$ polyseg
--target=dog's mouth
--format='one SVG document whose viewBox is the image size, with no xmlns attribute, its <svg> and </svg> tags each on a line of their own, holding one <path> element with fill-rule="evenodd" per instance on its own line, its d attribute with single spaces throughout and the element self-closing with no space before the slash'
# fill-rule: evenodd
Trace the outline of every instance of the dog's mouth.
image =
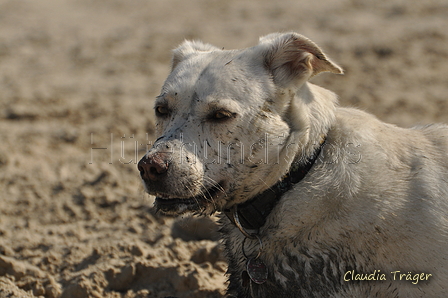
<svg viewBox="0 0 448 298">
<path fill-rule="evenodd" d="M 200 194 L 196 196 L 192 197 L 175 197 L 169 194 L 165 193 L 156 193 L 156 198 L 154 204 L 156 209 L 166 215 L 179 215 L 187 212 L 200 213 L 209 211 L 210 213 L 217 210 L 216 203 L 217 199 L 227 195 L 223 186 L 225 184 L 221 182 L 207 189 L 202 190 Z"/>
</svg>

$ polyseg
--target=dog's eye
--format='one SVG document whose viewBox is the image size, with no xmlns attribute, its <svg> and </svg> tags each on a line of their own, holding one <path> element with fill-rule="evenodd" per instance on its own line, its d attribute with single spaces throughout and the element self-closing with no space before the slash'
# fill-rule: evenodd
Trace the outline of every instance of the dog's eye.
<svg viewBox="0 0 448 298">
<path fill-rule="evenodd" d="M 215 112 L 213 116 L 214 116 L 215 119 L 222 119 L 231 117 L 231 113 L 230 113 L 226 111 L 219 111 Z"/>
<path fill-rule="evenodd" d="M 156 106 L 155 109 L 156 115 L 160 117 L 164 117 L 168 115 L 170 112 L 169 108 L 163 105 L 159 105 L 161 106 Z"/>
<path fill-rule="evenodd" d="M 211 120 L 217 121 L 221 121 L 234 117 L 234 114 L 228 111 L 224 110 L 219 110 L 212 113 L 209 118 Z"/>
</svg>

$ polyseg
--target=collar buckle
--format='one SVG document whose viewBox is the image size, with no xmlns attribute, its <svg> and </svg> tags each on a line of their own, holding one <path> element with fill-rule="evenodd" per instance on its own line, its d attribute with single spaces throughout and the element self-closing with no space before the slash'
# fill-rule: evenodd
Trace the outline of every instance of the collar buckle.
<svg viewBox="0 0 448 298">
<path fill-rule="evenodd" d="M 256 239 L 259 231 L 258 229 L 256 230 L 246 230 L 242 225 L 240 222 L 240 220 L 238 214 L 238 206 L 236 205 L 232 207 L 230 211 L 230 216 L 228 215 L 235 225 L 245 237 L 252 239 Z"/>
</svg>

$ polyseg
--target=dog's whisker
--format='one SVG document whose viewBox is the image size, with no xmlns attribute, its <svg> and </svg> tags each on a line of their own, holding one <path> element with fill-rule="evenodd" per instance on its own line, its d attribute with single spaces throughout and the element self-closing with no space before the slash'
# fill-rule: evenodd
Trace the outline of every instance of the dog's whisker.
<svg viewBox="0 0 448 298">
<path fill-rule="evenodd" d="M 227 195 L 225 189 L 216 181 L 213 179 L 207 176 L 204 176 L 203 179 L 206 182 L 210 182 L 211 186 L 212 187 L 203 187 L 207 194 L 204 193 L 204 198 L 209 201 L 213 205 L 213 209 L 216 210 L 218 206 L 215 200 L 213 193 L 210 193 L 210 192 L 213 188 L 218 191 L 222 192 L 226 197 Z"/>
</svg>

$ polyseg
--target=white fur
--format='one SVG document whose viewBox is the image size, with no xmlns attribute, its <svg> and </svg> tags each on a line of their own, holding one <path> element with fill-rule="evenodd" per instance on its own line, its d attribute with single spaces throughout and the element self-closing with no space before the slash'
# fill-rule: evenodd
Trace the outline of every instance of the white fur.
<svg viewBox="0 0 448 298">
<path fill-rule="evenodd" d="M 223 217 L 226 248 L 229 256 L 230 287 L 228 292 L 238 297 L 268 297 L 274 293 L 286 297 L 445 297 L 448 290 L 448 126 L 442 125 L 405 129 L 381 122 L 373 116 L 358 110 L 337 107 L 337 97 L 331 92 L 306 81 L 320 72 L 342 73 L 342 69 L 330 61 L 313 42 L 295 33 L 277 34 L 262 38 L 257 46 L 243 50 L 225 51 L 200 42 L 185 42 L 174 51 L 173 68 L 155 104 L 169 107 L 170 116 L 158 119 L 157 132 L 160 138 L 148 155 L 155 154 L 165 143 L 173 147 L 172 161 L 165 183 L 172 186 L 172 197 L 188 198 L 203 194 L 218 182 L 223 191 L 199 211 L 209 212 L 219 211 L 250 199 L 276 183 L 288 170 L 293 161 L 303 160 L 311 154 L 325 137 L 326 142 L 318 160 L 306 177 L 283 196 L 259 232 L 264 248 L 261 257 L 270 270 L 268 283 L 245 288 L 237 283 L 246 266 L 241 247 L 244 235 Z M 365 274 L 378 270 L 389 275 L 387 281 L 343 281 L 343 274 L 350 268 Z M 397 270 L 406 273 L 431 273 L 430 279 L 414 285 L 410 282 L 391 280 L 390 272 Z M 218 110 L 227 110 L 236 116 L 221 122 L 210 120 L 209 115 Z M 249 245 L 256 251 L 256 242 Z M 186 208 L 179 208 L 175 213 L 179 213 Z"/>
</svg>

